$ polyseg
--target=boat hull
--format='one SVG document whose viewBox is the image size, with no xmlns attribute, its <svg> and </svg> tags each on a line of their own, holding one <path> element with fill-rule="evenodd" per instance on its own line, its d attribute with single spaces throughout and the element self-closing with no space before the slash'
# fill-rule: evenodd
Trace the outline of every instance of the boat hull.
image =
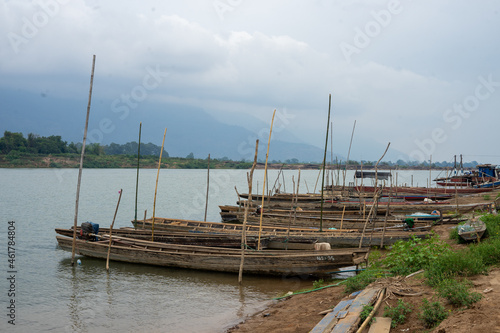
<svg viewBox="0 0 500 333">
<path fill-rule="evenodd" d="M 110 252 L 110 260 L 124 262 L 191 269 L 238 273 L 241 261 L 241 250 L 169 244 L 159 244 L 155 242 L 138 241 L 120 237 L 113 240 Z M 360 264 L 366 260 L 369 249 L 343 249 L 341 250 L 311 251 L 258 251 L 246 250 L 243 271 L 248 274 L 273 275 L 306 275 L 323 276 L 340 268 Z M 106 259 L 109 241 L 92 242 L 77 239 L 75 246 L 76 254 L 97 258 Z M 60 236 L 56 236 L 59 245 L 63 250 L 72 251 L 72 238 Z"/>
</svg>

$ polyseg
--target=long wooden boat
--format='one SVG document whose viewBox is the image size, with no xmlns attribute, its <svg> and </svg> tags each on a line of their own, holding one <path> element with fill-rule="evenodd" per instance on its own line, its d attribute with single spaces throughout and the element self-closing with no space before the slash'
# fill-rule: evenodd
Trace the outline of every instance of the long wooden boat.
<svg viewBox="0 0 500 333">
<path fill-rule="evenodd" d="M 265 211 L 262 215 L 263 225 L 283 226 L 284 227 L 291 225 L 295 227 L 319 227 L 321 219 L 324 228 L 349 229 L 356 230 L 363 229 L 367 219 L 360 216 L 347 215 L 343 217 L 337 214 L 324 214 L 322 220 L 319 212 L 313 215 L 309 214 L 305 215 L 300 212 L 295 212 L 274 210 L 269 212 Z M 382 217 L 370 217 L 369 226 L 373 227 L 393 226 L 401 224 L 401 219 L 397 219 L 391 216 L 386 220 Z M 244 219 L 244 211 L 234 212 L 220 212 L 222 221 L 226 223 L 242 223 Z M 247 223 L 254 225 L 260 222 L 260 213 L 253 212 L 247 216 Z"/>
<path fill-rule="evenodd" d="M 241 250 L 235 249 L 161 243 L 139 240 L 116 236 L 112 238 L 112 242 L 110 250 L 110 260 L 141 264 L 145 264 L 169 267 L 237 273 L 239 269 L 241 260 Z M 314 251 L 264 251 L 246 250 L 243 273 L 266 275 L 308 275 L 321 276 L 326 275 L 341 268 L 356 265 L 366 261 L 370 249 L 364 248 L 354 248 Z M 77 239 L 75 244 L 77 254 L 103 259 L 107 258 L 109 240 L 97 241 L 86 241 Z M 72 251 L 72 237 L 56 236 L 59 245 L 63 250 Z"/>
<path fill-rule="evenodd" d="M 235 234 L 214 234 L 197 232 L 173 231 L 161 231 L 155 230 L 153 237 L 153 241 L 157 242 L 204 246 L 218 247 L 237 248 L 241 248 L 241 235 Z M 152 240 L 152 234 L 151 230 L 143 229 L 136 229 L 126 227 L 122 228 L 113 229 L 112 234 L 117 236 L 150 241 Z M 252 248 L 256 248 L 258 243 L 258 236 L 246 236 L 246 245 Z M 69 237 L 73 237 L 73 229 L 55 228 L 57 234 Z M 109 233 L 109 228 L 100 228 L 97 238 L 108 237 Z M 265 238 L 261 238 L 261 247 L 266 249 L 268 240 Z M 77 227 L 77 233 L 79 236 L 80 227 Z"/>
<path fill-rule="evenodd" d="M 258 225 L 247 225 L 246 230 L 246 236 L 256 236 L 260 234 L 262 238 L 267 239 L 267 248 L 275 248 L 279 242 L 284 243 L 278 247 L 284 247 L 293 248 L 292 243 L 308 244 L 310 249 L 314 243 L 321 242 L 327 242 L 334 248 L 343 247 L 364 246 L 362 247 L 377 246 L 383 243 L 385 245 L 391 245 L 400 240 L 407 240 L 412 236 L 420 238 L 428 237 L 430 234 L 429 230 L 430 226 L 422 229 L 418 228 L 411 232 L 396 230 L 391 230 L 391 228 L 386 228 L 385 233 L 382 228 L 366 230 L 364 234 L 362 232 L 354 230 L 340 230 L 324 229 L 321 231 L 317 228 L 292 228 L 263 226 L 261 232 Z M 155 231 L 179 231 L 218 234 L 234 234 L 241 235 L 242 224 L 234 224 L 162 218 L 155 218 L 155 222 L 154 227 Z M 152 229 L 152 219 L 138 221 L 138 228 Z M 304 248 L 301 244 L 300 248 Z"/>
<path fill-rule="evenodd" d="M 478 241 L 484 234 L 486 230 L 486 224 L 480 219 L 476 219 L 474 220 L 470 220 L 458 226 L 457 228 L 459 236 L 466 241 Z"/>
</svg>

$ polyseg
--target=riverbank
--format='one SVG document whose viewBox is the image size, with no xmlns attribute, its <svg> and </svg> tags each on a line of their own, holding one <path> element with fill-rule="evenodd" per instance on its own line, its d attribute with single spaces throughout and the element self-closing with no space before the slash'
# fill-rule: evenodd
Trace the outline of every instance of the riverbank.
<svg viewBox="0 0 500 333">
<path fill-rule="evenodd" d="M 0 168 L 78 168 L 80 161 L 80 154 L 71 153 L 61 154 L 36 154 L 15 152 L 8 154 L 0 154 Z M 100 155 L 86 154 L 84 160 L 83 168 L 137 168 L 137 155 Z M 203 159 L 172 157 L 166 157 L 162 159 L 161 167 L 173 169 L 206 169 L 208 166 L 208 159 Z M 252 162 L 242 161 L 235 161 L 224 159 L 210 159 L 210 169 L 251 169 Z M 299 170 L 320 170 L 322 166 L 318 163 L 296 163 L 290 164 L 278 162 L 280 163 L 268 163 L 268 169 Z M 377 170 L 429 170 L 428 166 L 412 166 L 380 165 Z M 158 167 L 158 157 L 150 155 L 140 157 L 140 167 L 145 169 Z M 361 170 L 361 164 L 349 164 L 346 170 Z M 342 170 L 346 169 L 346 165 L 333 165 L 334 170 Z M 374 165 L 363 165 L 362 170 L 374 170 Z M 265 163 L 260 162 L 256 164 L 256 169 L 265 169 Z M 446 170 L 449 168 L 441 167 L 433 167 L 432 170 Z"/>
<path fill-rule="evenodd" d="M 435 286 L 431 287 L 428 282 L 426 272 L 420 273 L 410 277 L 405 275 L 380 278 L 368 286 L 385 287 L 388 292 L 382 305 L 374 316 L 383 317 L 385 307 L 396 307 L 399 301 L 404 301 L 407 307 L 413 310 L 408 314 L 405 322 L 392 329 L 391 332 L 482 332 L 489 331 L 496 332 L 500 326 L 500 270 L 496 250 L 492 248 L 487 258 L 495 264 L 488 267 L 487 274 L 471 275 L 464 270 L 458 280 L 465 279 L 471 283 L 470 293 L 477 293 L 482 296 L 479 301 L 468 306 L 457 307 L 449 303 Z M 227 333 L 266 332 L 309 332 L 324 316 L 324 311 L 332 308 L 348 296 L 343 283 L 339 285 L 289 296 L 279 300 L 275 300 L 272 305 L 260 312 L 248 317 L 241 323 L 228 329 Z M 476 245 L 459 243 L 450 236 L 455 225 L 449 224 L 435 225 L 432 229 L 440 242 L 444 243 L 456 254 L 464 255 L 472 249 L 476 249 Z M 439 325 L 431 329 L 427 328 L 422 318 L 422 307 L 426 301 L 433 302 L 439 301 L 444 307 L 444 311 L 447 316 Z M 460 199 L 472 202 L 485 202 L 485 195 L 473 195 Z M 490 235 L 488 240 L 482 240 L 482 244 L 492 240 L 491 246 L 495 247 L 497 235 Z M 488 195 L 488 201 L 494 200 L 500 192 L 497 190 Z M 381 252 L 384 258 L 390 251 L 374 250 Z M 500 224 L 500 219 L 496 218 L 495 227 Z"/>
</svg>

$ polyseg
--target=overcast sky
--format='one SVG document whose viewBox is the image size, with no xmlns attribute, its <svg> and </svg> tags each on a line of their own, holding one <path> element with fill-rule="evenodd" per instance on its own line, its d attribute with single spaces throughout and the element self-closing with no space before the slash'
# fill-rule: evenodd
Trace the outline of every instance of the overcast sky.
<svg viewBox="0 0 500 333">
<path fill-rule="evenodd" d="M 96 74 L 105 85 L 99 91 L 112 101 L 125 94 L 132 96 L 131 103 L 147 99 L 200 107 L 220 121 L 249 127 L 255 126 L 241 120 L 252 116 L 269 125 L 275 108 L 283 125 L 300 140 L 320 147 L 324 144 L 328 106 L 328 95 L 332 93 L 332 114 L 334 151 L 346 155 L 354 120 L 356 125 L 351 158 L 377 160 L 389 142 L 397 157 L 438 161 L 452 161 L 454 154 L 463 154 L 465 159 L 500 164 L 498 125 L 500 121 L 500 1 L 439 1 L 333 1 L 279 0 L 103 1 L 62 0 L 18 1 L 2 0 L 0 8 L 0 89 L 15 88 L 37 93 L 69 98 L 88 94 L 88 85 L 93 54 L 97 55 Z M 0 115 L 7 111 L 0 106 Z"/>
</svg>

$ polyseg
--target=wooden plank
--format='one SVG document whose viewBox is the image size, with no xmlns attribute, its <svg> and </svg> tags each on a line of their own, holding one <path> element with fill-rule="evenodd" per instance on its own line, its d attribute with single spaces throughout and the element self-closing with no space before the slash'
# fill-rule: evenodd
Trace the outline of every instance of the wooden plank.
<svg viewBox="0 0 500 333">
<path fill-rule="evenodd" d="M 391 318 L 387 317 L 375 317 L 375 322 L 371 325 L 369 330 L 368 333 L 389 333 L 391 328 Z"/>
<path fill-rule="evenodd" d="M 331 332 L 334 333 L 346 333 L 350 331 L 352 327 L 359 323 L 359 317 L 365 305 L 372 304 L 378 293 L 380 289 L 376 288 L 374 289 L 366 289 L 361 292 L 353 301 L 349 309 L 349 313 L 343 319 L 339 319 L 337 323 Z"/>
<path fill-rule="evenodd" d="M 344 310 L 349 308 L 353 301 L 353 298 L 348 300 L 344 300 L 339 302 L 335 307 L 332 312 L 328 313 L 309 333 L 325 333 L 330 331 L 334 327 L 337 322 L 337 315 Z"/>
</svg>

